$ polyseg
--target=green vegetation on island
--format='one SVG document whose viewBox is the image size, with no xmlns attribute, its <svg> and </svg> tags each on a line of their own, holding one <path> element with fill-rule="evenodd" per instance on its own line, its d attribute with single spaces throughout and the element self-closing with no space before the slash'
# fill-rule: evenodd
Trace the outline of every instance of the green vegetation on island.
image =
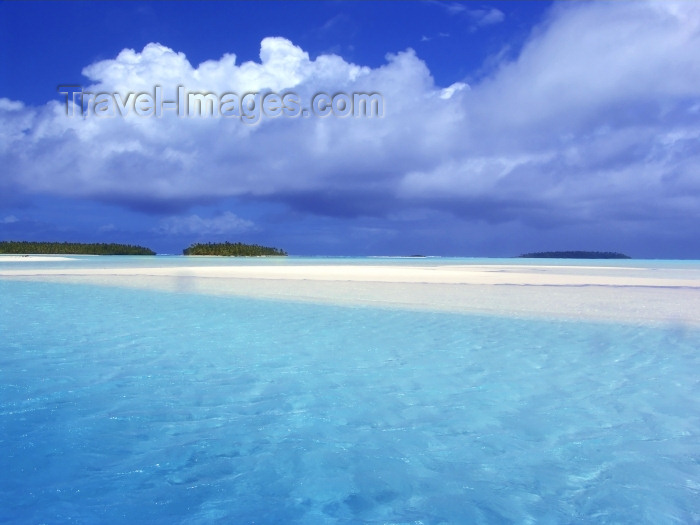
<svg viewBox="0 0 700 525">
<path fill-rule="evenodd" d="M 287 254 L 284 250 L 252 244 L 234 243 L 227 242 L 223 243 L 195 243 L 183 250 L 183 255 L 218 256 L 286 256 Z"/>
<path fill-rule="evenodd" d="M 555 251 L 551 252 L 539 252 L 529 253 L 517 256 L 521 258 L 553 258 L 576 259 L 630 259 L 630 257 L 621 253 L 611 252 L 583 251 Z"/>
<path fill-rule="evenodd" d="M 155 252 L 145 247 L 130 245 L 110 243 L 96 243 L 44 242 L 14 241 L 0 241 L 0 253 L 5 254 L 32 254 L 93 255 L 155 255 Z"/>
</svg>

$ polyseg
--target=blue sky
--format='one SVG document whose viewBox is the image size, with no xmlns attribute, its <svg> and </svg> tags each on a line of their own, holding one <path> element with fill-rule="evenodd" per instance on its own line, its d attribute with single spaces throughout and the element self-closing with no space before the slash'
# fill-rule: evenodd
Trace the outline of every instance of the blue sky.
<svg viewBox="0 0 700 525">
<path fill-rule="evenodd" d="M 192 242 L 231 240 L 279 246 L 296 255 L 424 254 L 458 256 L 509 256 L 528 251 L 577 249 L 622 251 L 636 257 L 700 258 L 700 12 L 698 3 L 659 1 L 644 2 L 248 2 L 0 3 L 0 239 L 124 242 L 146 245 L 161 253 L 177 253 Z M 235 118 L 166 116 L 69 117 L 57 85 L 78 84 L 86 91 L 123 94 L 149 92 L 158 84 L 170 99 L 178 87 L 211 93 L 295 93 L 306 107 L 315 93 L 380 92 L 384 105 L 383 117 L 263 117 L 254 126 Z"/>
</svg>

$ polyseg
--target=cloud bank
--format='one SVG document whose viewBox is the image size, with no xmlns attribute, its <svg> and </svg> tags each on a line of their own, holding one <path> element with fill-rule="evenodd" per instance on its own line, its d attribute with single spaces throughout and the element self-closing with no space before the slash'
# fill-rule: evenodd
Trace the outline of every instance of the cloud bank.
<svg viewBox="0 0 700 525">
<path fill-rule="evenodd" d="M 180 86 L 212 93 L 295 92 L 305 101 L 318 92 L 379 92 L 385 103 L 383 118 L 264 118 L 254 127 L 232 119 L 183 117 L 68 118 L 59 98 L 40 107 L 28 107 L 20 101 L 0 100 L 0 160 L 3 172 L 2 190 L 85 198 L 163 215 L 232 197 L 281 203 L 297 213 L 336 217 L 399 217 L 417 208 L 488 223 L 516 222 L 538 228 L 605 220 L 614 225 L 650 221 L 688 224 L 700 216 L 700 4 L 668 2 L 557 3 L 514 60 L 502 61 L 486 79 L 436 86 L 426 64 L 410 49 L 387 55 L 385 65 L 375 68 L 349 63 L 337 55 L 314 57 L 284 38 L 272 37 L 262 40 L 259 62 L 238 63 L 234 53 L 193 66 L 184 54 L 156 43 L 84 67 L 87 92 L 152 92 L 155 84 L 171 95 Z M 245 230 L 253 224 L 232 214 L 209 220 L 193 215 L 162 221 L 163 232 Z M 478 13 L 483 24 L 500 22 L 503 13 Z"/>
</svg>

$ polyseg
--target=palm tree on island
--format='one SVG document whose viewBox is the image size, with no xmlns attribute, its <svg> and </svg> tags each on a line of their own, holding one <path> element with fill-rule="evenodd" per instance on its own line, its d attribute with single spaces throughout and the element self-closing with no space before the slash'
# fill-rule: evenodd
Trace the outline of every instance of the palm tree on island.
<svg viewBox="0 0 700 525">
<path fill-rule="evenodd" d="M 615 252 L 580 251 L 554 251 L 550 252 L 536 252 L 519 255 L 520 258 L 554 258 L 577 259 L 631 259 L 627 255 Z"/>
<path fill-rule="evenodd" d="M 227 241 L 223 243 L 194 243 L 182 251 L 184 255 L 215 256 L 287 256 L 287 253 L 283 250 L 271 247 L 267 247 L 255 244 L 231 243 Z"/>
<path fill-rule="evenodd" d="M 157 253 L 152 250 L 141 246 L 124 244 L 110 243 L 85 243 L 63 242 L 40 242 L 18 241 L 0 241 L 0 254 L 18 254 L 25 255 L 32 254 L 53 255 L 57 254 L 66 255 L 154 255 Z"/>
</svg>

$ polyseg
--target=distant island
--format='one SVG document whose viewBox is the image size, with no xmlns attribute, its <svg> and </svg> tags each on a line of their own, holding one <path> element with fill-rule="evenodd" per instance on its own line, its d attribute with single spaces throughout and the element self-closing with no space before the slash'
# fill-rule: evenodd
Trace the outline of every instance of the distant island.
<svg viewBox="0 0 700 525">
<path fill-rule="evenodd" d="M 524 258 L 551 258 L 574 259 L 630 259 L 632 258 L 624 254 L 613 252 L 581 251 L 555 251 L 551 252 L 537 252 L 520 255 L 517 257 Z"/>
<path fill-rule="evenodd" d="M 284 250 L 252 244 L 234 243 L 226 242 L 224 243 L 195 243 L 183 250 L 183 255 L 216 256 L 288 256 Z"/>
<path fill-rule="evenodd" d="M 144 247 L 124 244 L 105 243 L 34 242 L 22 241 L 0 241 L 0 254 L 59 254 L 82 255 L 156 255 L 154 251 Z"/>
</svg>

